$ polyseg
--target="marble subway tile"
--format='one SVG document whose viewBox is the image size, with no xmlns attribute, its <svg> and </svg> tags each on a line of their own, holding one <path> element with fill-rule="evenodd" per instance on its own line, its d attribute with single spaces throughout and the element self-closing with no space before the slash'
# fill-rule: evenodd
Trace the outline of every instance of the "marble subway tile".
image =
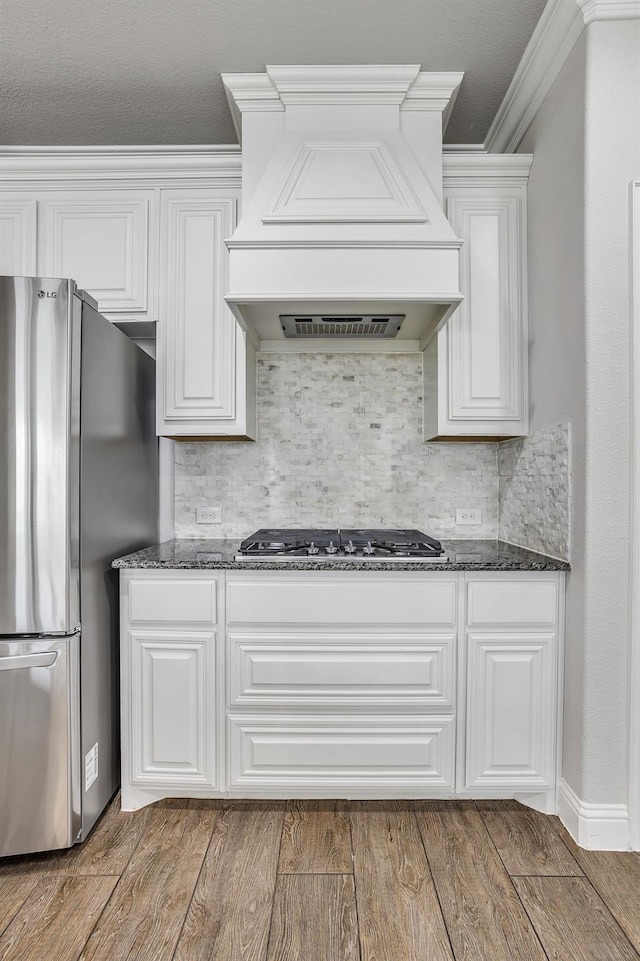
<svg viewBox="0 0 640 961">
<path fill-rule="evenodd" d="M 552 428 L 535 430 L 526 438 L 501 443 L 498 448 L 499 498 L 499 534 L 500 538 L 533 550 L 566 560 L 570 559 L 570 513 L 571 509 L 570 432 L 568 425 L 558 425 Z"/>
<path fill-rule="evenodd" d="M 496 538 L 498 529 L 498 470 L 495 444 L 425 444 L 422 440 L 422 359 L 420 354 L 272 354 L 259 356 L 257 393 L 259 436 L 256 443 L 175 444 L 175 512 L 177 537 L 242 537 L 263 526 L 384 526 L 417 527 L 439 537 Z M 462 506 L 482 509 L 482 524 L 472 528 L 455 525 L 455 510 Z M 201 525 L 195 523 L 196 506 L 222 507 L 223 524 Z"/>
</svg>

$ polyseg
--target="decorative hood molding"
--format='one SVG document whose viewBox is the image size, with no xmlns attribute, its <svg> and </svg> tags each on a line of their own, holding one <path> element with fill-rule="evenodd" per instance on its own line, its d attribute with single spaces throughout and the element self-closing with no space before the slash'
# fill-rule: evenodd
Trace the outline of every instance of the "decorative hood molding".
<svg viewBox="0 0 640 961">
<path fill-rule="evenodd" d="M 222 77 L 242 146 L 243 168 L 242 217 L 233 236 L 227 242 L 230 256 L 228 304 L 256 343 L 283 338 L 280 315 L 407 315 L 396 337 L 426 343 L 462 299 L 458 286 L 458 253 L 460 245 L 442 210 L 442 133 L 462 78 L 462 73 L 423 73 L 417 65 L 351 66 L 269 66 L 264 74 L 227 74 Z"/>
</svg>

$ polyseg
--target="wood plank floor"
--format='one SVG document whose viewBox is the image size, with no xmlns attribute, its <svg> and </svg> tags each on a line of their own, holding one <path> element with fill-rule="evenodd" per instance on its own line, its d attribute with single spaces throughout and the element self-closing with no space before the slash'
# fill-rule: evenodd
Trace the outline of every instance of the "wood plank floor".
<svg viewBox="0 0 640 961">
<path fill-rule="evenodd" d="M 133 814 L 120 813 L 116 797 L 85 844 L 62 853 L 0 859 L 0 961 L 640 961 L 640 854 L 586 852 L 575 845 L 559 822 L 512 802 L 164 801 Z"/>
</svg>

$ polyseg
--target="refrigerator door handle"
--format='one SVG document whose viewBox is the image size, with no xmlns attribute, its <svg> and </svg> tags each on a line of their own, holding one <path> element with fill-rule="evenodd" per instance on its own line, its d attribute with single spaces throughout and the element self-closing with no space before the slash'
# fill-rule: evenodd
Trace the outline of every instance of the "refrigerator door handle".
<svg viewBox="0 0 640 961">
<path fill-rule="evenodd" d="M 29 669 L 39 667 L 49 667 L 53 666 L 59 654 L 55 652 L 34 653 L 21 655 L 0 657 L 0 671 L 6 671 L 20 669 Z"/>
</svg>

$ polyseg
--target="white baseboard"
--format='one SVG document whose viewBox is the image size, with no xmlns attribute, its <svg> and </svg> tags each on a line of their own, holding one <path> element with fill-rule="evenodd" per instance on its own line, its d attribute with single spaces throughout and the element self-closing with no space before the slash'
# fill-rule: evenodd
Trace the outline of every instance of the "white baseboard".
<svg viewBox="0 0 640 961">
<path fill-rule="evenodd" d="M 562 778 L 558 791 L 558 814 L 562 822 L 578 845 L 588 850 L 605 850 L 624 851 L 629 850 L 629 818 L 626 804 L 596 804 L 582 801 L 568 784 Z"/>
</svg>

